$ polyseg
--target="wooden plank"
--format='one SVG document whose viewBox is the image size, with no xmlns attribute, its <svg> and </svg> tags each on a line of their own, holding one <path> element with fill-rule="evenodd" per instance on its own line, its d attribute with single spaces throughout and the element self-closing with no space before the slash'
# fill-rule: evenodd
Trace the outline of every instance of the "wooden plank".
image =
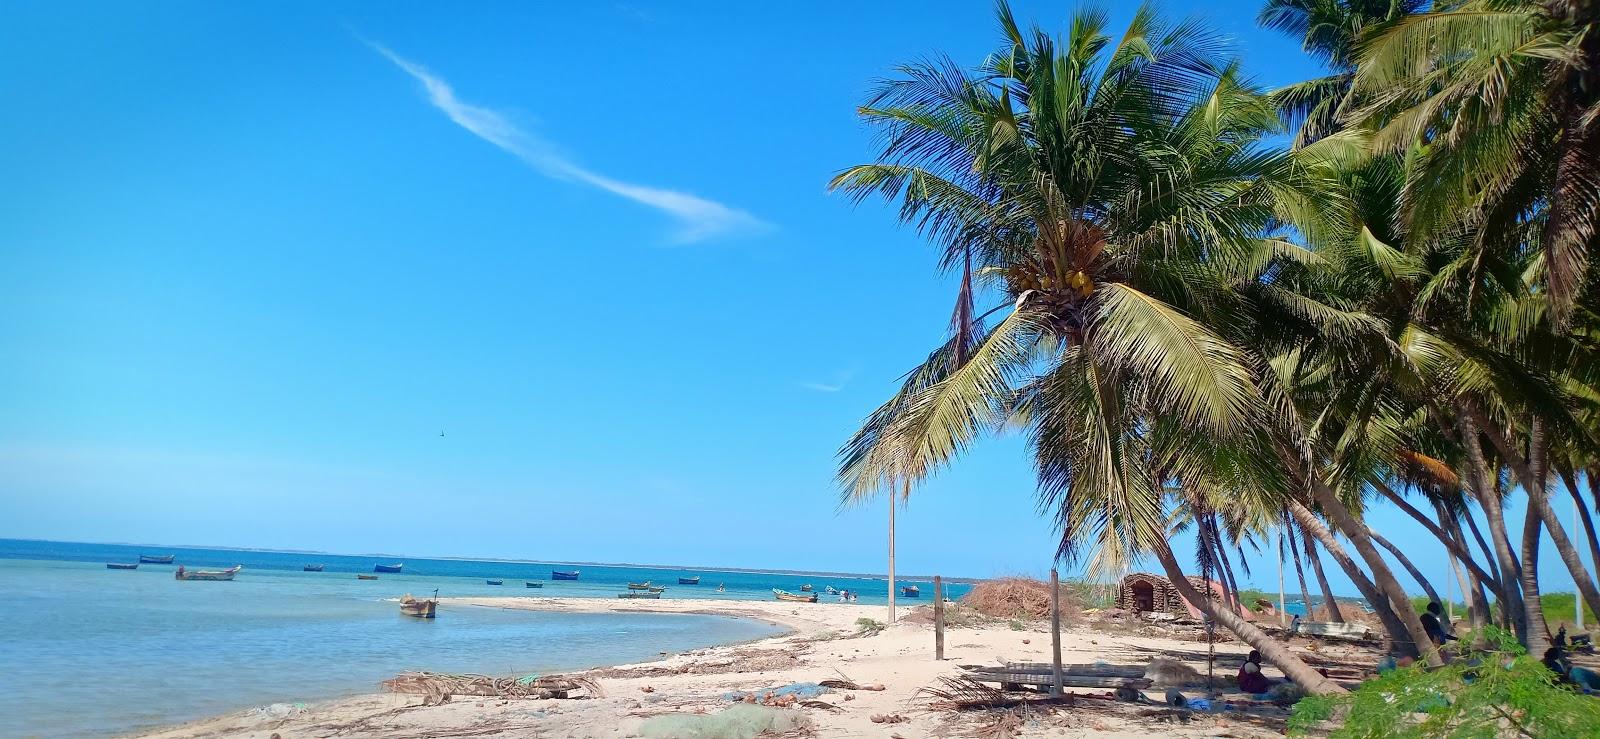
<svg viewBox="0 0 1600 739">
<path fill-rule="evenodd" d="M 1370 637 L 1370 629 L 1364 625 L 1349 623 L 1323 622 L 1306 621 L 1302 620 L 1291 632 L 1306 635 L 1324 636 L 1333 638 L 1364 639 Z"/>
<path fill-rule="evenodd" d="M 1044 688 L 1054 688 L 1058 678 L 1050 673 L 1020 673 L 981 671 L 968 671 L 963 676 L 980 682 L 997 683 L 1004 685 L 1029 685 Z M 1106 676 L 1097 676 L 1061 675 L 1059 679 L 1061 687 L 1082 688 L 1116 688 L 1124 685 L 1143 690 L 1151 686 L 1153 681 L 1146 678 L 1130 678 Z"/>
<path fill-rule="evenodd" d="M 935 602 L 934 606 L 935 628 L 935 651 L 936 661 L 944 661 L 945 631 L 945 618 L 944 599 L 941 576 L 935 575 L 933 579 L 934 583 L 934 592 Z"/>
</svg>

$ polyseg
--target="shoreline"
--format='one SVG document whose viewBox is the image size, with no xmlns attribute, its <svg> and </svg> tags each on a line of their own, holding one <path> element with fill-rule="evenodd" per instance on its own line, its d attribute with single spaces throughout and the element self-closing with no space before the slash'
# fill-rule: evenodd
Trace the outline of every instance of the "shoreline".
<svg viewBox="0 0 1600 739">
<path fill-rule="evenodd" d="M 561 700 L 509 699 L 460 695 L 441 705 L 423 707 L 422 695 L 371 693 L 306 703 L 304 709 L 281 712 L 256 707 L 129 735 L 146 739 L 180 739 L 301 737 L 490 736 L 635 737 L 641 724 L 652 716 L 714 714 L 733 704 L 729 696 L 843 677 L 860 685 L 882 685 L 884 691 L 831 690 L 818 697 L 830 706 L 780 709 L 803 716 L 820 736 L 910 737 L 969 731 L 984 717 L 932 709 L 924 690 L 957 673 L 959 664 L 1049 660 L 1050 638 L 1046 624 L 996 620 L 946 631 L 946 660 L 934 661 L 932 625 L 926 622 L 926 606 L 898 607 L 899 622 L 872 635 L 858 634 L 858 618 L 886 619 L 885 605 L 695 599 L 639 600 L 508 596 L 441 598 L 441 618 L 452 609 L 472 607 L 575 613 L 714 615 L 758 620 L 786 631 L 766 638 L 660 655 L 659 659 L 562 673 L 596 680 L 604 690 L 603 697 Z M 1053 713 L 1047 730 L 1022 732 L 1021 736 L 1095 736 L 1100 737 L 1213 736 L 1225 727 L 1233 736 L 1262 737 L 1277 735 L 1236 715 L 1199 715 L 1179 721 L 1168 712 L 1140 713 L 1140 709 L 1093 699 Z M 1068 663 L 1147 661 L 1165 655 L 1194 664 L 1195 643 L 1166 637 L 1114 633 L 1079 625 L 1062 627 L 1063 660 Z M 1216 645 L 1218 656 L 1238 658 L 1247 650 L 1236 642 Z M 891 716 L 890 724 L 872 720 Z"/>
</svg>

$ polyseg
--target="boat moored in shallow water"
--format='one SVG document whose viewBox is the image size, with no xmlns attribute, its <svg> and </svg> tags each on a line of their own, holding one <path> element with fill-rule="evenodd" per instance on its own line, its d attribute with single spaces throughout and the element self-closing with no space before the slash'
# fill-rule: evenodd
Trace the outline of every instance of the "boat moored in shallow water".
<svg viewBox="0 0 1600 739">
<path fill-rule="evenodd" d="M 378 576 L 374 574 L 357 574 L 355 579 L 362 580 L 377 580 Z"/>
<path fill-rule="evenodd" d="M 680 585 L 699 585 L 701 578 L 700 576 L 688 577 L 681 577 L 677 578 Z"/>
<path fill-rule="evenodd" d="M 419 618 L 431 619 L 435 618 L 438 603 L 437 599 L 417 599 L 408 593 L 400 598 L 400 610 L 403 615 Z"/>
<path fill-rule="evenodd" d="M 175 572 L 175 579 L 187 581 L 232 581 L 237 573 L 243 569 L 241 564 L 225 570 L 187 570 L 181 564 Z"/>
<path fill-rule="evenodd" d="M 500 586 L 504 584 L 504 580 L 494 579 L 488 579 L 485 581 L 487 585 Z"/>
<path fill-rule="evenodd" d="M 139 557 L 139 562 L 149 564 L 172 564 L 175 560 L 175 555 L 170 554 L 164 555 L 145 555 L 141 554 Z"/>
<path fill-rule="evenodd" d="M 106 563 L 105 568 L 115 570 L 135 570 L 139 567 L 138 563 Z"/>
<path fill-rule="evenodd" d="M 320 572 L 324 571 L 324 564 L 305 564 L 303 567 L 303 571 L 308 572 Z"/>
<path fill-rule="evenodd" d="M 912 598 L 920 598 L 920 587 L 913 585 L 909 585 L 901 588 L 903 597 Z"/>
<path fill-rule="evenodd" d="M 525 581 L 525 587 L 530 588 L 541 588 L 545 585 L 543 582 L 533 581 Z"/>
<path fill-rule="evenodd" d="M 580 570 L 564 571 L 556 571 L 552 570 L 551 577 L 552 580 L 563 580 L 574 581 L 579 579 L 580 574 Z"/>
<path fill-rule="evenodd" d="M 777 600 L 791 602 L 804 602 L 813 603 L 817 602 L 818 597 L 816 593 L 798 594 L 785 591 L 774 587 L 773 592 Z"/>
<path fill-rule="evenodd" d="M 400 573 L 404 567 L 403 563 L 397 563 L 393 564 L 378 564 L 374 566 L 374 572 L 379 573 Z"/>
</svg>

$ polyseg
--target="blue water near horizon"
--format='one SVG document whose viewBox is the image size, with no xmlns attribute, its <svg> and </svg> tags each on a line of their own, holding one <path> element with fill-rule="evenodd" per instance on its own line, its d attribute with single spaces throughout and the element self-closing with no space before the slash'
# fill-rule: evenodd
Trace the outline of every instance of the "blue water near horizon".
<svg viewBox="0 0 1600 739">
<path fill-rule="evenodd" d="M 303 702 L 376 691 L 378 682 L 408 669 L 509 675 L 550 672 L 649 660 L 660 654 L 763 638 L 780 632 L 776 627 L 752 620 L 705 615 L 552 613 L 444 605 L 432 621 L 401 617 L 393 600 L 404 593 L 450 596 L 538 596 L 614 598 L 628 583 L 649 579 L 668 586 L 665 598 L 771 599 L 772 587 L 795 590 L 804 582 L 862 591 L 862 602 L 885 600 L 887 584 L 873 579 L 705 571 L 700 587 L 676 585 L 678 570 L 584 565 L 579 582 L 548 581 L 550 569 L 572 569 L 564 565 L 292 553 L 183 547 L 167 548 L 0 539 L 0 589 L 16 604 L 0 637 L 9 701 L 2 736 L 108 736 L 267 704 Z M 145 564 L 132 571 L 105 569 L 105 562 L 135 562 L 140 554 L 172 554 L 187 568 L 245 567 L 234 582 L 183 582 L 173 579 L 174 566 Z M 405 574 L 380 574 L 378 581 L 357 580 L 354 575 L 394 561 L 405 561 Z M 306 563 L 324 563 L 324 572 L 301 572 Z M 546 582 L 542 589 L 524 589 L 525 579 Z M 957 598 L 968 586 L 952 584 L 951 595 Z M 486 585 L 487 578 L 504 578 L 505 586 Z"/>
</svg>

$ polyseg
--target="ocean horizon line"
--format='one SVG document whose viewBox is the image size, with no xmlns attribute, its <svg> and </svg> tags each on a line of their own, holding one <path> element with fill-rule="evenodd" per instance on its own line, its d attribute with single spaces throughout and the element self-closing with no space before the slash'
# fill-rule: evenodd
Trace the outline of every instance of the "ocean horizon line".
<svg viewBox="0 0 1600 739">
<path fill-rule="evenodd" d="M 0 537 L 12 541 L 75 545 L 93 545 L 247 552 L 280 554 L 321 555 L 348 557 L 368 557 L 390 559 L 412 559 L 538 565 L 542 564 L 583 567 L 588 566 L 660 570 L 691 570 L 701 572 L 746 573 L 849 578 L 871 580 L 887 580 L 887 573 L 859 573 L 855 572 L 709 565 L 689 565 L 549 559 L 526 559 L 499 557 L 480 557 L 461 555 L 428 555 L 385 552 L 368 552 L 352 553 L 318 550 L 223 545 L 64 540 L 34 537 L 14 537 Z M 994 578 L 938 575 L 947 583 L 973 584 Z M 937 575 L 896 573 L 896 580 L 931 580 Z"/>
</svg>

